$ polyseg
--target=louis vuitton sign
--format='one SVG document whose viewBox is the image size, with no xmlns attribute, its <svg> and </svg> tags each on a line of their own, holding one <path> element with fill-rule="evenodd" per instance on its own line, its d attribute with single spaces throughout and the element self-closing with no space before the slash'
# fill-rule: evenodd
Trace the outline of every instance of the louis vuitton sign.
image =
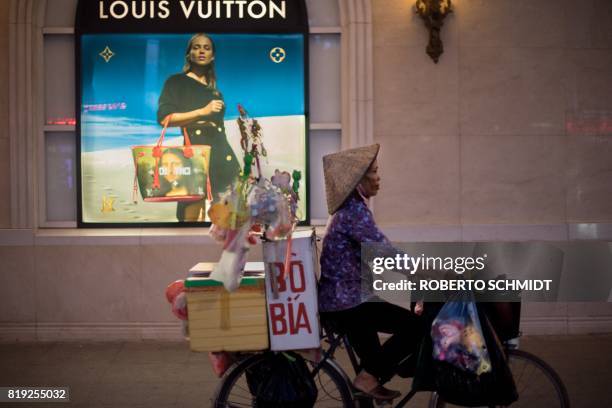
<svg viewBox="0 0 612 408">
<path fill-rule="evenodd" d="M 195 18 L 206 19 L 213 18 L 220 19 L 231 19 L 234 14 L 240 19 L 248 18 L 255 19 L 267 18 L 271 19 L 278 18 L 286 19 L 286 0 L 276 1 L 270 0 L 266 1 L 256 0 L 179 0 L 178 8 L 184 19 Z M 137 19 L 168 19 L 171 14 L 171 0 L 151 1 L 136 1 L 116 0 L 107 2 L 100 0 L 99 5 L 99 19 L 122 19 L 130 16 Z M 174 2 L 175 7 L 177 2 Z"/>
<path fill-rule="evenodd" d="M 202 30 L 202 24 L 206 25 L 204 30 L 208 32 L 214 31 L 227 32 L 229 26 L 233 32 L 264 32 L 295 31 L 296 26 L 306 26 L 306 13 L 304 1 L 286 0 L 86 0 L 79 2 L 78 18 L 80 27 L 84 28 L 84 32 L 96 32 L 114 30 L 121 32 L 146 32 L 152 29 L 156 32 L 181 32 Z"/>
</svg>

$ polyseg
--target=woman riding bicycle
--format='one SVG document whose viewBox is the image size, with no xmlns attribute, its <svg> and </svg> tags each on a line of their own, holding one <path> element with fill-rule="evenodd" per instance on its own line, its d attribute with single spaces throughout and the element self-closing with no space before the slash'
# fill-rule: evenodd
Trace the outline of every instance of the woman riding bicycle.
<svg viewBox="0 0 612 408">
<path fill-rule="evenodd" d="M 379 144 L 329 154 L 323 158 L 328 211 L 331 216 L 323 243 L 321 258 L 321 277 L 319 285 L 319 307 L 321 320 L 334 322 L 341 332 L 347 335 L 361 362 L 361 370 L 353 382 L 353 387 L 379 400 L 390 400 L 400 396 L 399 392 L 387 389 L 383 385 L 395 374 L 398 362 L 415 352 L 424 332 L 424 323 L 421 318 L 422 304 L 418 304 L 414 312 L 386 302 L 362 291 L 361 272 L 361 244 L 376 243 L 388 246 L 390 252 L 397 252 L 376 225 L 367 204 L 368 199 L 376 195 L 380 187 L 377 159 Z M 383 344 L 379 342 L 378 331 L 393 335 Z"/>
<path fill-rule="evenodd" d="M 400 394 L 382 386 L 403 366 L 397 364 L 416 351 L 427 330 L 425 319 L 421 317 L 422 305 L 413 312 L 382 301 L 362 292 L 361 275 L 361 244 L 377 243 L 377 247 L 392 254 L 398 253 L 377 227 L 366 201 L 378 192 L 380 183 L 376 161 L 379 145 L 367 147 L 345 151 L 324 157 L 324 167 L 328 209 L 332 215 L 323 244 L 319 290 L 319 312 L 329 346 L 319 360 L 307 362 L 311 377 L 317 385 L 317 399 L 314 406 L 348 407 L 372 406 L 369 396 L 379 401 L 393 399 Z M 518 406 L 533 406 L 569 408 L 569 399 L 562 381 L 552 368 L 539 358 L 508 343 L 504 348 L 516 387 L 520 392 Z M 245 354 L 226 374 L 213 397 L 213 407 L 258 406 L 257 399 L 268 398 L 271 389 L 276 394 L 276 389 L 258 378 L 270 378 L 271 362 L 278 361 L 278 352 Z M 334 352 L 343 345 L 357 376 L 352 382 L 354 388 L 363 392 L 358 396 L 350 390 L 346 373 L 334 359 Z M 311 395 L 295 384 L 306 384 L 301 375 L 283 377 L 277 372 L 273 380 L 282 389 L 300 391 L 300 395 Z M 439 384 L 425 377 L 421 386 L 412 388 L 396 407 L 401 408 L 420 390 L 434 391 Z M 438 408 L 447 407 L 444 394 L 433 392 L 428 406 Z M 380 344 L 378 332 L 393 334 L 384 344 Z M 426 312 L 435 316 L 437 304 L 429 304 Z M 431 352 L 421 354 L 424 360 L 431 359 Z M 357 353 L 361 360 L 359 368 L 353 352 Z M 461 384 L 451 375 L 451 384 Z M 437 371 L 421 366 L 436 376 Z M 464 389 L 469 397 L 475 390 Z M 441 271 L 433 271 L 438 275 L 443 276 Z M 460 397 L 465 397 L 461 386 Z"/>
</svg>

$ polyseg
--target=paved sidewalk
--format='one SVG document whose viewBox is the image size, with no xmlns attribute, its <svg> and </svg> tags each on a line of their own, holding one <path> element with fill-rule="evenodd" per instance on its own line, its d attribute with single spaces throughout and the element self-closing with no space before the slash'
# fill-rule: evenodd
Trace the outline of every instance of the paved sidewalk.
<svg viewBox="0 0 612 408">
<path fill-rule="evenodd" d="M 206 353 L 190 353 L 187 343 L 163 342 L 81 343 L 0 343 L 0 386 L 70 386 L 72 403 L 67 404 L 23 403 L 18 404 L 0 403 L 0 408 L 11 407 L 23 408 L 64 407 L 162 408 L 177 407 L 184 408 L 207 407 L 218 381 L 210 369 Z M 521 338 L 521 348 L 540 356 L 556 369 L 567 386 L 573 407 L 611 407 L 612 402 L 612 335 L 536 336 Z M 426 407 L 429 394 L 421 393 L 407 407 Z M 409 380 L 392 380 L 390 387 L 405 391 L 409 386 Z M 338 358 L 346 367 L 346 355 Z"/>
</svg>

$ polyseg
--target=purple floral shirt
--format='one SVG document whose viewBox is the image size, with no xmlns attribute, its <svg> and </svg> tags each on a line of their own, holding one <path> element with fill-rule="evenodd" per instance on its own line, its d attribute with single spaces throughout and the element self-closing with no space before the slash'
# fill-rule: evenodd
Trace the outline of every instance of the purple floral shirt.
<svg viewBox="0 0 612 408">
<path fill-rule="evenodd" d="M 319 309 L 323 312 L 349 309 L 360 304 L 368 294 L 362 292 L 361 265 L 361 243 L 383 243 L 391 245 L 388 240 L 375 224 L 372 213 L 361 196 L 356 193 L 350 196 L 334 215 L 328 227 L 323 243 L 321 258 L 321 276 L 319 284 Z"/>
</svg>

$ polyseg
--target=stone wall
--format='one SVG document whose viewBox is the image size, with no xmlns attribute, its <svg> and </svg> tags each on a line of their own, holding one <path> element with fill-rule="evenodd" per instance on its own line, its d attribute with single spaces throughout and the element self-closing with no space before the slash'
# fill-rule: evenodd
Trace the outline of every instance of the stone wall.
<svg viewBox="0 0 612 408">
<path fill-rule="evenodd" d="M 455 12 L 448 16 L 442 30 L 445 51 L 437 65 L 424 53 L 428 35 L 421 19 L 414 13 L 412 0 L 373 0 L 374 82 L 374 139 L 382 145 L 380 165 L 383 187 L 375 207 L 378 221 L 390 225 L 477 225 L 482 224 L 555 225 L 612 222 L 612 99 L 612 3 L 606 1 L 550 0 L 536 2 L 525 0 L 455 0 Z"/>
<path fill-rule="evenodd" d="M 0 126 L 0 190 L 2 197 L 0 200 L 0 228 L 6 228 L 10 227 L 10 205 L 11 201 L 10 194 L 10 151 L 8 127 L 9 109 L 9 62 L 7 57 L 9 54 L 9 17 L 10 1 L 0 1 L 0 54 L 6 57 L 0 59 L 0 122 L 3 126 Z"/>
</svg>

